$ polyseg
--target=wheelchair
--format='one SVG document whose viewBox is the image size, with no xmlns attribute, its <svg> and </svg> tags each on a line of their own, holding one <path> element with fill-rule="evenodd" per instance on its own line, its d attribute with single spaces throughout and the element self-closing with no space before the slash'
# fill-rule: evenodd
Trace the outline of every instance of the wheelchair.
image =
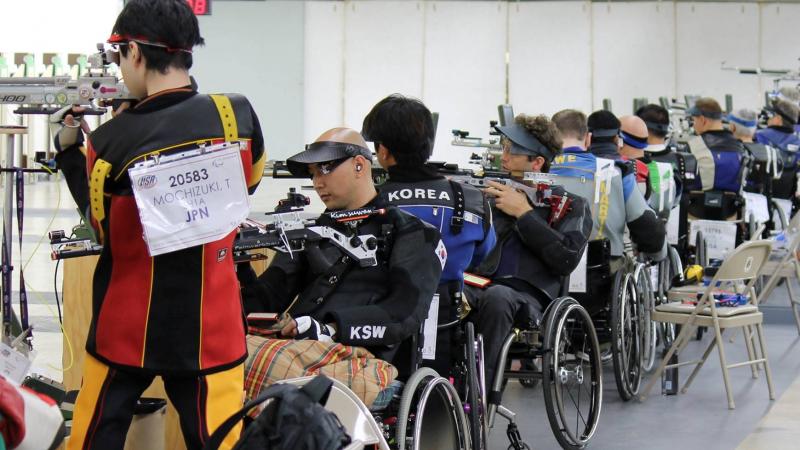
<svg viewBox="0 0 800 450">
<path fill-rule="evenodd" d="M 541 322 L 529 319 L 532 315 L 525 310 L 517 316 L 527 318 L 516 322 L 516 326 L 506 339 L 496 360 L 485 359 L 482 336 L 475 334 L 473 324 L 467 320 L 458 319 L 439 326 L 439 332 L 450 329 L 455 331 L 456 354 L 449 372 L 458 393 L 462 395 L 473 450 L 488 448 L 488 432 L 493 428 L 497 413 L 509 422 L 505 431 L 509 441 L 509 450 L 524 450 L 530 448 L 522 439 L 516 423 L 516 414 L 502 405 L 502 395 L 506 382 L 511 378 L 527 381 L 542 380 L 546 411 L 551 428 L 557 441 L 565 449 L 583 449 L 596 431 L 602 403 L 602 372 L 598 341 L 591 319 L 585 309 L 574 299 L 564 296 L 553 301 L 543 292 L 539 292 L 547 304 Z M 511 360 L 539 361 L 543 370 L 507 371 Z M 493 386 L 487 387 L 484 365 L 488 364 L 496 364 L 497 369 Z M 579 391 L 584 393 L 583 402 L 571 401 Z M 584 424 L 572 425 L 581 419 L 585 419 Z"/>
<path fill-rule="evenodd" d="M 342 383 L 336 381 L 326 407 L 336 413 L 357 445 L 354 449 L 372 446 L 381 450 L 460 449 L 483 450 L 488 448 L 488 434 L 497 413 L 509 421 L 507 432 L 510 442 L 509 449 L 522 450 L 531 448 L 523 442 L 515 422 L 516 414 L 501 405 L 503 378 L 520 377 L 542 379 L 547 414 L 556 439 L 566 449 L 583 449 L 596 430 L 602 403 L 602 370 L 597 336 L 588 313 L 575 299 L 561 296 L 547 307 L 541 324 L 536 323 L 524 324 L 510 334 L 498 358 L 499 370 L 492 391 L 488 393 L 485 387 L 483 344 L 481 336 L 475 334 L 473 323 L 460 319 L 438 325 L 438 331 L 454 331 L 458 338 L 453 341 L 453 362 L 447 378 L 430 367 L 419 367 L 421 347 L 417 336 L 402 345 L 411 350 L 416 370 L 407 378 L 401 392 L 395 394 L 387 407 L 379 411 L 372 411 Z M 520 374 L 503 370 L 507 360 L 520 357 L 540 358 L 544 368 L 541 372 Z M 297 385 L 306 384 L 311 376 L 283 381 Z M 572 399 L 578 392 L 582 393 L 581 402 L 574 403 Z M 582 417 L 585 423 L 574 426 Z"/>
<path fill-rule="evenodd" d="M 625 402 L 634 397 L 638 392 L 645 361 L 651 367 L 655 361 L 654 328 L 650 320 L 650 311 L 655 307 L 649 264 L 626 255 L 619 258 L 612 258 L 610 241 L 596 238 L 587 245 L 586 292 L 571 292 L 572 296 L 586 309 L 593 322 L 600 343 L 609 347 L 601 356 L 602 362 L 613 362 L 615 379 L 619 395 Z M 605 190 L 598 180 L 566 175 L 554 175 L 556 184 L 564 186 L 567 191 L 588 199 L 595 199 L 593 205 L 593 216 L 601 210 L 600 192 L 607 192 L 611 180 L 603 181 Z M 596 237 L 600 231 L 594 230 L 592 235 Z"/>
<path fill-rule="evenodd" d="M 764 197 L 767 205 L 768 215 L 766 222 L 766 228 L 768 233 L 778 230 L 786 230 L 788 221 L 786 213 L 779 203 L 781 199 L 793 197 L 792 193 L 796 175 L 789 170 L 784 171 L 784 164 L 790 162 L 785 160 L 781 152 L 773 147 L 756 144 L 745 143 L 745 147 L 750 154 L 751 162 L 744 189 L 747 192 L 760 195 Z"/>
<path fill-rule="evenodd" d="M 545 310 L 541 323 L 528 322 L 514 329 L 505 341 L 497 360 L 497 374 L 489 395 L 488 412 L 488 427 L 493 427 L 497 413 L 509 422 L 507 433 L 510 443 L 509 449 L 528 449 L 527 445 L 521 442 L 515 423 L 516 414 L 501 404 L 502 392 L 506 382 L 510 379 L 518 379 L 524 386 L 533 387 L 531 381 L 541 380 L 548 420 L 556 439 L 563 449 L 584 449 L 597 429 L 602 403 L 602 366 L 598 339 L 589 313 L 574 298 L 563 296 L 549 303 Z M 520 370 L 510 370 L 512 360 L 532 362 L 540 360 L 541 370 L 536 369 L 535 363 Z"/>
<path fill-rule="evenodd" d="M 649 262 L 637 260 L 627 255 L 612 259 L 608 240 L 596 240 L 589 243 L 587 261 L 587 288 L 585 293 L 572 293 L 573 297 L 586 309 L 596 330 L 599 342 L 607 348 L 601 356 L 601 362 L 613 364 L 617 390 L 621 399 L 627 401 L 638 394 L 643 373 L 654 365 L 658 329 L 650 319 L 650 313 L 656 305 L 655 289 L 652 282 Z"/>
<path fill-rule="evenodd" d="M 347 449 L 375 448 L 381 450 L 423 450 L 434 449 L 453 450 L 487 448 L 482 440 L 479 447 L 473 446 L 471 430 L 476 429 L 480 433 L 485 433 L 485 427 L 471 425 L 469 416 L 470 407 L 477 411 L 482 409 L 481 402 L 474 397 L 481 389 L 470 382 L 470 391 L 465 393 L 474 403 L 463 403 L 459 392 L 459 381 L 452 382 L 448 378 L 440 376 L 434 369 L 420 366 L 421 341 L 417 335 L 400 345 L 397 355 L 410 356 L 412 365 L 416 367 L 398 392 L 394 392 L 391 400 L 385 407 L 378 410 L 371 409 L 342 382 L 333 379 L 334 385 L 325 407 L 336 414 L 354 442 Z M 302 377 L 280 381 L 301 387 L 314 377 Z M 478 346 L 466 346 L 463 348 L 476 350 Z M 470 334 L 471 324 L 467 324 L 466 331 Z M 469 374 L 476 374 L 474 370 L 469 370 Z M 479 361 L 473 360 L 478 368 Z"/>
</svg>

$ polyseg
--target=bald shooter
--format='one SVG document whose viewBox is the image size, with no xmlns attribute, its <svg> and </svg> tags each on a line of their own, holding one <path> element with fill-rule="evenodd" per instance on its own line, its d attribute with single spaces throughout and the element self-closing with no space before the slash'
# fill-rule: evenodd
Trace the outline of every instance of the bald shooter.
<svg viewBox="0 0 800 450">
<path fill-rule="evenodd" d="M 646 123 L 639 116 L 628 115 L 620 118 L 621 127 L 620 134 L 622 145 L 620 151 L 620 155 L 629 159 L 640 159 L 644 156 L 644 152 L 648 145 L 648 137 L 649 135 Z"/>
<path fill-rule="evenodd" d="M 333 206 L 345 209 L 356 209 L 366 204 L 374 198 L 377 194 L 372 178 L 371 166 L 372 160 L 367 144 L 362 135 L 354 129 L 340 127 L 331 129 L 323 133 L 315 140 L 313 144 L 330 143 L 348 144 L 357 148 L 347 155 L 352 157 L 352 163 L 347 163 L 346 170 L 350 170 L 351 175 L 342 180 L 336 180 L 349 187 L 349 189 L 344 189 L 340 204 Z M 326 189 L 325 187 L 320 188 L 318 179 L 314 187 L 320 194 L 320 189 Z M 327 188 L 333 190 L 332 186 Z"/>
</svg>

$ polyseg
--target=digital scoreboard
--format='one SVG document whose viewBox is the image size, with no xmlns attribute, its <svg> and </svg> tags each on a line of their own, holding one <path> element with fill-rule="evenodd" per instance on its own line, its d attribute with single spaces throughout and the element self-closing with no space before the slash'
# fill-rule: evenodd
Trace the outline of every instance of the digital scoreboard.
<svg viewBox="0 0 800 450">
<path fill-rule="evenodd" d="M 195 15 L 211 15 L 211 0 L 187 0 Z"/>
<path fill-rule="evenodd" d="M 195 15 L 211 15 L 211 0 L 186 0 L 190 7 L 193 11 Z M 124 0 L 122 4 L 126 4 L 129 0 Z"/>
</svg>

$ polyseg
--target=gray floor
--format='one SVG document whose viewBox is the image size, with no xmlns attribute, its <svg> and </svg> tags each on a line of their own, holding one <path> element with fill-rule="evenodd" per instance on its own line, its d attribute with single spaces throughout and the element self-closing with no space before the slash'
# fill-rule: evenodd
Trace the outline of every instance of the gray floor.
<svg viewBox="0 0 800 450">
<path fill-rule="evenodd" d="M 736 409 L 728 410 L 718 357 L 715 350 L 685 396 L 660 396 L 660 386 L 642 403 L 636 401 L 624 402 L 618 397 L 611 367 L 606 367 L 603 376 L 603 404 L 598 430 L 588 447 L 595 450 L 660 449 L 668 450 L 734 449 L 754 430 L 758 422 L 774 403 L 769 401 L 766 383 L 763 372 L 759 379 L 753 380 L 749 368 L 737 368 L 730 371 Z M 776 290 L 769 302 L 776 313 L 782 310 L 786 313 L 777 323 L 769 323 L 764 327 L 777 398 L 785 391 L 800 374 L 800 338 L 791 318 L 785 288 Z M 559 449 L 548 424 L 541 387 L 527 390 L 512 380 L 504 396 L 506 406 L 518 413 L 518 424 L 526 443 L 536 450 Z M 490 437 L 490 449 L 505 449 L 509 445 L 505 435 L 506 422 L 498 418 Z M 744 342 L 740 331 L 732 345 L 726 340 L 726 353 L 730 363 L 743 361 L 745 357 Z M 709 342 L 707 333 L 702 342 L 692 341 L 680 359 L 687 360 L 699 356 Z M 686 367 L 680 373 L 682 383 L 688 376 L 692 367 Z"/>
</svg>

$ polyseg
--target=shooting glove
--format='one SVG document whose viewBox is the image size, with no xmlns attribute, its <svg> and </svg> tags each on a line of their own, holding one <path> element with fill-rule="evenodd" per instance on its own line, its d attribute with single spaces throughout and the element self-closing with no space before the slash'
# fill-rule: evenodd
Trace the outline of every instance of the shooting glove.
<svg viewBox="0 0 800 450">
<path fill-rule="evenodd" d="M 80 123 L 80 117 L 75 117 L 75 124 L 72 126 L 64 124 L 63 121 L 66 116 L 72 113 L 72 106 L 66 106 L 49 117 L 50 132 L 54 137 L 54 144 L 57 151 L 60 152 L 73 146 L 83 144 L 84 138 Z"/>
<path fill-rule="evenodd" d="M 298 334 L 295 337 L 296 340 L 302 340 L 309 339 L 329 343 L 333 342 L 333 337 L 335 333 L 334 329 L 329 325 L 323 324 L 308 316 L 302 316 L 295 319 L 297 324 L 297 330 Z"/>
</svg>

